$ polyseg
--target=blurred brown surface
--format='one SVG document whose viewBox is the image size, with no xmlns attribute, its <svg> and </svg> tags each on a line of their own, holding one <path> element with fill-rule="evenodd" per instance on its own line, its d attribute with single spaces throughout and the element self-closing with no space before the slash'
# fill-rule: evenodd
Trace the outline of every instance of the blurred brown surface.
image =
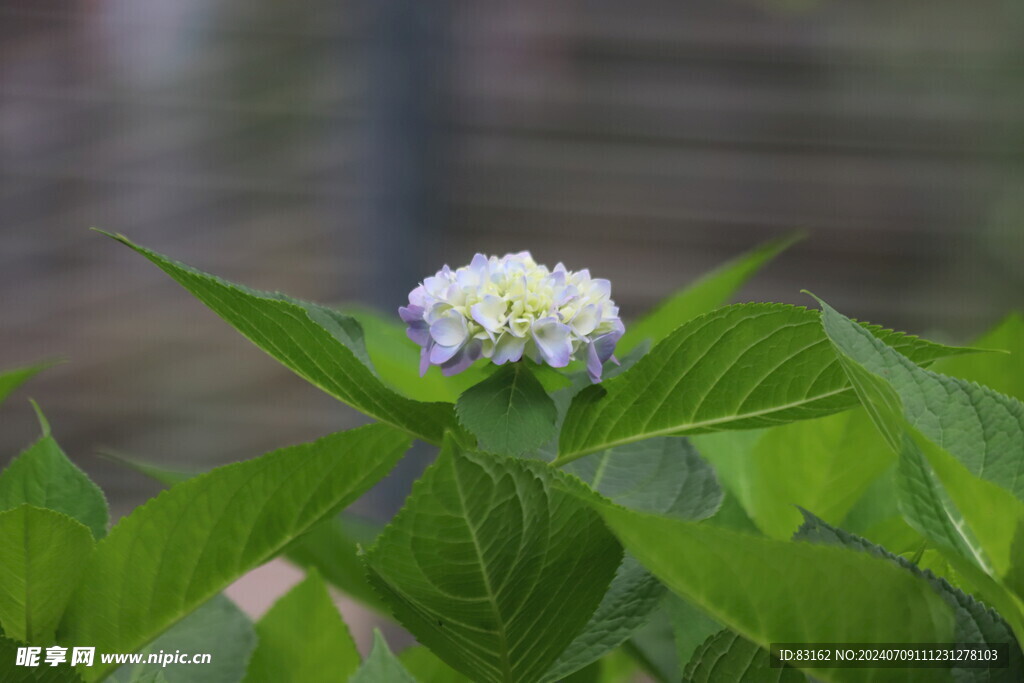
<svg viewBox="0 0 1024 683">
<path fill-rule="evenodd" d="M 530 248 L 539 259 L 608 276 L 627 319 L 713 266 L 763 240 L 801 228 L 810 236 L 764 272 L 742 297 L 808 303 L 798 290 L 809 288 L 852 316 L 963 341 L 1021 302 L 1024 45 L 1020 41 L 1024 10 L 1013 2 L 819 2 L 538 2 L 438 3 L 426 21 L 436 28 L 398 62 L 441 64 L 416 90 L 436 98 L 426 110 L 429 141 L 406 169 L 402 149 L 371 133 L 402 86 L 380 62 L 388 26 L 372 13 L 395 3 L 219 1 L 0 2 L 0 368 L 58 356 L 69 359 L 18 393 L 0 415 L 0 458 L 13 455 L 37 433 L 25 397 L 39 398 L 67 452 L 99 481 L 120 513 L 152 493 L 153 485 L 94 456 L 99 446 L 179 467 L 205 468 L 358 424 L 363 419 L 277 366 L 145 261 L 86 228 L 99 225 L 231 280 L 319 301 L 366 299 L 396 307 L 404 290 L 445 261 L 457 266 L 477 251 L 495 253 Z M 405 226 L 368 206 L 418 174 L 428 190 Z M 393 506 L 402 496 L 398 484 L 379 496 Z M 392 153 L 398 161 L 381 175 L 371 170 Z M 428 452 L 406 466 L 415 471 Z"/>
</svg>

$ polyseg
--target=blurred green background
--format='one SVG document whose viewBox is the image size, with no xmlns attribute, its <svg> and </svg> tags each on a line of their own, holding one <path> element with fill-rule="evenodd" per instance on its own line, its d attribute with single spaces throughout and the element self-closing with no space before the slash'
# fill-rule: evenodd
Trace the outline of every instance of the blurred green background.
<svg viewBox="0 0 1024 683">
<path fill-rule="evenodd" d="M 361 301 L 392 312 L 418 280 L 443 265 L 467 263 L 474 252 L 532 251 L 539 261 L 607 276 L 627 321 L 705 271 L 767 239 L 802 229 L 808 236 L 758 276 L 741 298 L 809 303 L 799 290 L 808 287 L 851 316 L 946 340 L 967 341 L 1024 299 L 1024 5 L 1013 1 L 807 2 L 763 0 L 500 2 L 189 0 L 0 0 L 0 368 L 61 356 L 70 361 L 46 372 L 17 396 L 38 398 L 64 447 L 104 488 L 119 513 L 154 493 L 155 485 L 94 455 L 105 447 L 163 464 L 202 469 L 355 425 L 362 419 L 266 358 L 150 264 L 86 228 L 99 226 L 232 280 L 321 302 Z M 27 402 L 20 399 L 0 416 L 0 457 L 13 456 L 38 433 Z M 395 509 L 408 478 L 430 454 L 420 453 L 362 509 Z"/>
</svg>

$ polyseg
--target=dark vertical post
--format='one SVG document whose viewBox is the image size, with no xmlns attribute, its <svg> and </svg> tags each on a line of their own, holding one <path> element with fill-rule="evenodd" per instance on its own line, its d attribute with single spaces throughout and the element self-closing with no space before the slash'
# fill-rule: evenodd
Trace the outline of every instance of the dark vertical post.
<svg viewBox="0 0 1024 683">
<path fill-rule="evenodd" d="M 443 0 L 370 0 L 365 6 L 369 22 L 367 36 L 369 54 L 368 113 L 366 147 L 366 206 L 364 238 L 372 269 L 364 296 L 367 301 L 389 312 L 405 302 L 407 293 L 435 264 L 439 248 L 446 176 L 444 136 L 448 90 L 449 5 Z"/>
</svg>

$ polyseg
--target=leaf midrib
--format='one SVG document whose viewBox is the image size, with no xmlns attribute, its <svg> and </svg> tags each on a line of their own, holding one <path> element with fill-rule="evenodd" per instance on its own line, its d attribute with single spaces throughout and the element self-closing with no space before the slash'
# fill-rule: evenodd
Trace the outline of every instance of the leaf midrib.
<svg viewBox="0 0 1024 683">
<path fill-rule="evenodd" d="M 455 463 L 452 464 L 453 478 L 465 524 L 473 545 L 481 570 L 481 574 L 489 603 L 494 614 L 501 649 L 500 654 L 503 681 L 513 681 L 512 674 L 506 626 L 499 610 L 497 602 L 497 597 L 492 586 L 477 533 L 470 519 L 466 499 Z"/>
<path fill-rule="evenodd" d="M 586 448 L 561 455 L 552 462 L 553 466 L 558 467 L 595 452 L 660 436 L 670 436 L 685 430 L 699 429 L 725 423 L 759 417 L 809 404 L 847 392 L 852 391 L 852 387 L 847 386 L 842 388 L 810 397 L 806 397 L 787 404 L 774 405 L 767 409 L 712 418 L 696 422 L 684 423 L 656 430 L 648 431 L 619 439 L 605 442 Z"/>
</svg>

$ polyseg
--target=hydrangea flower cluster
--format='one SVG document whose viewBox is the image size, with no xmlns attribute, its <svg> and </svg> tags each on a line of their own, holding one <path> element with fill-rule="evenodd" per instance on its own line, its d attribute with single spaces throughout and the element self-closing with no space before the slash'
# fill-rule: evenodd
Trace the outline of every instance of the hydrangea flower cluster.
<svg viewBox="0 0 1024 683">
<path fill-rule="evenodd" d="M 612 351 L 625 330 L 611 297 L 611 283 L 605 279 L 592 279 L 588 270 L 569 272 L 561 262 L 552 270 L 535 262 L 528 251 L 497 258 L 476 254 L 469 265 L 453 270 L 446 266 L 409 293 L 409 305 L 398 309 L 410 339 L 422 347 L 420 369 L 423 375 L 431 364 L 440 366 L 446 375 L 459 373 L 480 358 L 487 358 L 499 365 L 520 360 L 523 356 L 554 367 L 564 367 L 577 358 L 585 358 L 591 381 L 600 382 L 603 364 L 610 359 L 616 362 Z"/>
</svg>

